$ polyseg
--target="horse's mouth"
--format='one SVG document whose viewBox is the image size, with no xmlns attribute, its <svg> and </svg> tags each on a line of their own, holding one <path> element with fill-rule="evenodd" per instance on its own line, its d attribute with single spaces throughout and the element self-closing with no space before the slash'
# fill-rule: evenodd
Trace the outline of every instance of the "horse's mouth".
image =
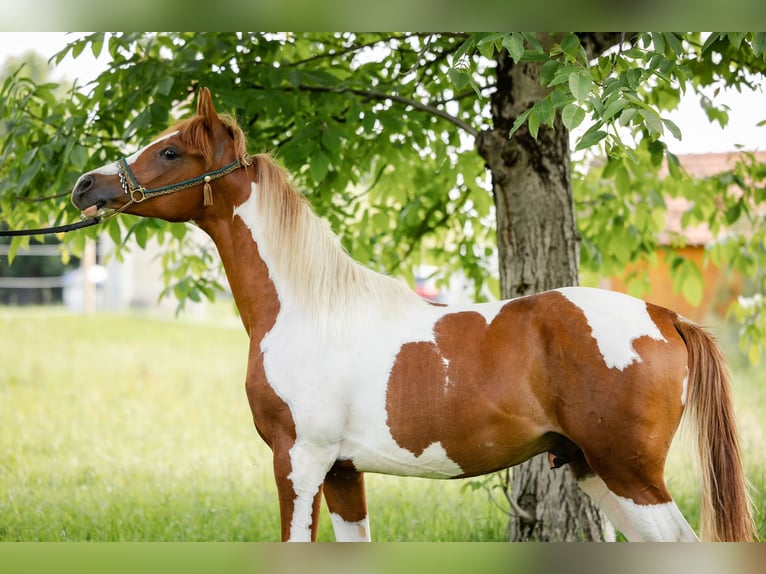
<svg viewBox="0 0 766 574">
<path fill-rule="evenodd" d="M 107 202 L 104 200 L 100 200 L 92 205 L 82 210 L 82 215 L 88 218 L 96 217 L 100 215 L 104 215 L 104 208 Z"/>
</svg>

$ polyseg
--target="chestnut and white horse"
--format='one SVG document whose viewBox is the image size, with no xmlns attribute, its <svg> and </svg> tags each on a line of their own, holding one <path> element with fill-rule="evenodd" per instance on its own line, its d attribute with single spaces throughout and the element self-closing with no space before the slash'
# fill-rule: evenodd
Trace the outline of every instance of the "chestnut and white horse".
<svg viewBox="0 0 766 574">
<path fill-rule="evenodd" d="M 612 291 L 570 287 L 507 301 L 456 307 L 431 305 L 399 281 L 371 271 L 349 258 L 331 231 L 268 155 L 248 156 L 243 133 L 231 117 L 216 114 L 208 89 L 200 90 L 197 116 L 184 120 L 133 155 L 80 176 L 73 191 L 73 203 L 87 215 L 113 210 L 172 221 L 195 221 L 216 243 L 250 343 L 246 390 L 257 431 L 273 451 L 273 466 L 279 497 L 283 540 L 315 540 L 320 500 L 324 493 L 337 540 L 370 540 L 363 472 L 435 478 L 469 477 L 507 468 L 547 451 L 553 467 L 569 463 L 579 483 L 629 540 L 694 540 L 698 539 L 670 496 L 663 477 L 665 458 L 682 415 L 688 409 L 697 424 L 703 481 L 702 537 L 711 540 L 751 540 L 754 534 L 738 446 L 726 367 L 720 351 L 709 335 L 673 312 Z"/>
</svg>

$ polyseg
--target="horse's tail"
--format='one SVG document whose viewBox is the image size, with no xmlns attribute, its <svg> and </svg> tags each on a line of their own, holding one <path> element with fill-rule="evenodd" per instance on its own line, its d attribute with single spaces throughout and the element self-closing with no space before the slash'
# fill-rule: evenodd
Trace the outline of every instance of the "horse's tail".
<svg viewBox="0 0 766 574">
<path fill-rule="evenodd" d="M 702 540 L 717 541 L 752 541 L 757 536 L 749 505 L 746 480 L 743 471 L 732 403 L 728 369 L 723 354 L 715 340 L 704 330 L 680 317 L 676 317 L 673 324 L 685 342 L 688 352 L 688 389 L 687 408 L 696 425 L 702 475 L 701 530 Z"/>
</svg>

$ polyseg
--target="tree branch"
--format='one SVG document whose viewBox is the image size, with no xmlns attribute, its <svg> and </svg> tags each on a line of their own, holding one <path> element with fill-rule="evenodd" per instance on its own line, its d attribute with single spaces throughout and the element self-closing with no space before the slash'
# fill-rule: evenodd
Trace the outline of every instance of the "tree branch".
<svg viewBox="0 0 766 574">
<path fill-rule="evenodd" d="M 299 85 L 298 90 L 328 93 L 349 93 L 370 99 L 383 101 L 390 100 L 406 106 L 410 106 L 416 109 L 444 119 L 452 123 L 474 137 L 478 136 L 479 130 L 466 122 L 444 111 L 430 105 L 402 96 L 382 93 L 369 90 L 354 88 L 333 88 L 318 86 Z"/>
<path fill-rule="evenodd" d="M 400 36 L 383 37 L 363 44 L 353 43 L 344 47 L 338 47 L 334 50 L 320 53 L 302 60 L 291 62 L 285 66 L 292 68 L 297 67 L 320 60 L 327 58 L 333 58 L 360 51 L 366 48 L 372 47 L 382 43 L 386 43 L 392 40 L 405 40 L 410 37 L 417 36 L 417 34 L 407 34 Z"/>
</svg>

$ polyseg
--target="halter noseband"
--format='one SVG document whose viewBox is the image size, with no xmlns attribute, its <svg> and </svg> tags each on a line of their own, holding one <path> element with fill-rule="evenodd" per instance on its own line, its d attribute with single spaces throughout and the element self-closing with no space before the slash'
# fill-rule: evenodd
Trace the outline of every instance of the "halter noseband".
<svg viewBox="0 0 766 574">
<path fill-rule="evenodd" d="M 253 161 L 249 155 L 245 154 L 220 169 L 208 172 L 200 176 L 169 185 L 153 189 L 147 189 L 139 184 L 128 164 L 124 157 L 116 162 L 120 182 L 125 194 L 129 195 L 132 203 L 140 203 L 149 198 L 173 193 L 199 185 L 204 183 L 204 199 L 205 205 L 212 205 L 212 197 L 209 183 L 214 180 L 225 176 L 240 168 L 252 165 Z"/>
</svg>

